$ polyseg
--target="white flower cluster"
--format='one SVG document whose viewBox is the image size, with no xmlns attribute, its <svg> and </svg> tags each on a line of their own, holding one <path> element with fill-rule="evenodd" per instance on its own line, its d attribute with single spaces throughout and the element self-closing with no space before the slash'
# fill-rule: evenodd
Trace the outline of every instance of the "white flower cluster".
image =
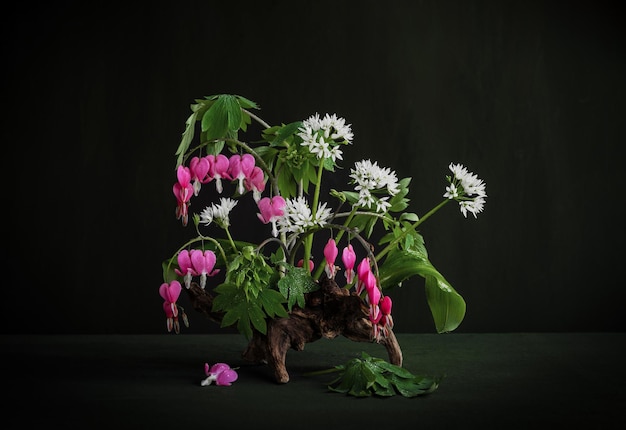
<svg viewBox="0 0 626 430">
<path fill-rule="evenodd" d="M 237 201 L 230 198 L 225 198 L 221 197 L 219 206 L 213 203 L 211 206 L 207 206 L 200 214 L 200 223 L 207 225 L 214 221 L 222 228 L 228 228 L 230 224 L 229 217 L 230 211 L 237 205 Z"/>
<path fill-rule="evenodd" d="M 351 171 L 350 177 L 353 179 L 353 183 L 356 184 L 355 189 L 359 194 L 358 206 L 370 208 L 376 204 L 376 211 L 380 213 L 386 212 L 391 205 L 388 201 L 390 196 L 396 195 L 399 191 L 399 185 L 397 179 L 396 173 L 387 168 L 380 168 L 376 162 L 373 163 L 369 160 L 364 160 L 355 163 L 355 167 Z M 378 197 L 373 194 L 385 190 L 389 195 L 382 197 Z"/>
<path fill-rule="evenodd" d="M 308 147 L 309 151 L 319 159 L 331 158 L 334 163 L 338 159 L 342 159 L 342 152 L 339 148 L 338 144 L 350 144 L 353 138 L 353 134 L 351 130 L 351 126 L 345 124 L 345 119 L 337 116 L 336 114 L 331 115 L 327 114 L 322 118 L 317 113 L 303 121 L 302 125 L 299 129 L 301 132 L 297 134 L 303 139 L 302 146 Z"/>
<path fill-rule="evenodd" d="M 463 165 L 451 163 L 449 167 L 454 177 L 448 177 L 450 185 L 446 187 L 446 191 L 443 196 L 449 199 L 453 199 L 459 202 L 461 212 L 467 218 L 467 212 L 471 212 L 476 217 L 484 209 L 485 199 L 487 196 L 485 183 L 474 174 L 470 172 Z"/>
<path fill-rule="evenodd" d="M 277 219 L 277 223 L 281 233 L 292 233 L 299 234 L 305 232 L 306 230 L 315 226 L 323 227 L 331 216 L 331 210 L 327 208 L 325 202 L 319 205 L 314 217 L 310 208 L 309 208 L 307 200 L 302 196 L 295 198 L 287 199 L 284 211 L 284 215 Z"/>
</svg>

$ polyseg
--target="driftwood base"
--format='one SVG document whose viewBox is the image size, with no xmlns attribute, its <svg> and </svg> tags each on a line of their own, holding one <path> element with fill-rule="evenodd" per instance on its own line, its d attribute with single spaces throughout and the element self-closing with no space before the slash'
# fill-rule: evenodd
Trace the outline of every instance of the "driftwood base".
<svg viewBox="0 0 626 430">
<path fill-rule="evenodd" d="M 276 318 L 268 321 L 266 335 L 255 331 L 242 357 L 247 361 L 257 363 L 267 363 L 273 371 L 277 383 L 286 383 L 290 380 L 286 365 L 286 354 L 289 349 L 303 351 L 305 344 L 324 338 L 331 339 L 341 335 L 353 341 L 364 342 L 372 342 L 372 326 L 368 316 L 369 310 L 361 298 L 345 289 L 341 288 L 332 280 L 325 278 L 320 281 L 320 289 L 306 295 L 306 304 L 305 308 L 293 307 L 288 318 Z M 213 297 L 195 283 L 188 289 L 194 309 L 205 314 L 214 322 L 221 322 L 222 315 L 211 312 Z M 386 348 L 390 363 L 401 366 L 403 358 L 401 349 L 393 332 L 390 328 L 387 335 L 378 342 Z"/>
</svg>

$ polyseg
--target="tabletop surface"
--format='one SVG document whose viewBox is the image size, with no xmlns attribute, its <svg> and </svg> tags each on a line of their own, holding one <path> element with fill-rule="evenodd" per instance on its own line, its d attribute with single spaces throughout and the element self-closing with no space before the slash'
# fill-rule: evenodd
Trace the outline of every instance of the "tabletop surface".
<svg viewBox="0 0 626 430">
<path fill-rule="evenodd" d="M 335 374 L 310 376 L 306 373 L 343 364 L 365 352 L 371 356 L 387 359 L 385 347 L 374 343 L 354 342 L 344 338 L 323 339 L 307 344 L 303 351 L 289 350 L 286 362 L 291 380 L 285 384 L 276 383 L 267 365 L 248 363 L 241 356 L 247 344 L 245 337 L 235 334 L 183 335 L 58 335 L 0 336 L 9 400 L 2 405 L 12 418 L 4 429 L 53 424 L 69 428 L 193 429 L 198 428 L 316 428 L 367 429 L 428 428 L 535 429 L 574 424 L 588 428 L 615 428 L 625 423 L 626 399 L 626 333 L 397 334 L 404 358 L 403 367 L 415 374 L 444 376 L 437 390 L 425 396 L 410 398 L 400 396 L 359 398 L 329 391 L 327 386 Z M 199 385 L 204 376 L 204 363 L 225 362 L 238 370 L 239 378 L 231 386 Z"/>
</svg>

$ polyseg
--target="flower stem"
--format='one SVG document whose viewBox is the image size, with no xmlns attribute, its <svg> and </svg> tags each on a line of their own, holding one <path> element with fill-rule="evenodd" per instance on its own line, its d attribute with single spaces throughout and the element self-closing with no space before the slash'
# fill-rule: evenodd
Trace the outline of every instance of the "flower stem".
<svg viewBox="0 0 626 430">
<path fill-rule="evenodd" d="M 425 221 L 435 213 L 442 207 L 450 201 L 449 199 L 445 199 L 437 205 L 417 221 L 413 223 L 410 227 L 406 228 L 401 234 L 392 241 L 382 250 L 376 255 L 376 261 L 380 261 L 380 259 L 397 246 L 398 242 L 400 242 L 409 232 L 414 231 Z"/>
<path fill-rule="evenodd" d="M 234 252 L 237 252 L 237 248 L 232 237 L 228 228 L 224 228 L 232 248 Z"/>
<path fill-rule="evenodd" d="M 303 373 L 304 376 L 313 376 L 326 374 L 335 373 L 342 371 L 342 369 L 339 369 L 335 367 L 334 368 L 322 369 L 323 370 L 313 371 Z"/>
<path fill-rule="evenodd" d="M 320 162 L 317 174 L 317 182 L 314 191 L 312 206 L 311 208 L 312 218 L 314 220 L 316 219 L 316 215 L 319 199 L 321 184 L 322 175 L 324 167 L 322 159 Z M 304 244 L 304 248 L 303 267 L 309 268 L 309 262 L 311 255 L 311 251 L 313 243 L 313 235 L 309 235 L 305 240 Z"/>
</svg>

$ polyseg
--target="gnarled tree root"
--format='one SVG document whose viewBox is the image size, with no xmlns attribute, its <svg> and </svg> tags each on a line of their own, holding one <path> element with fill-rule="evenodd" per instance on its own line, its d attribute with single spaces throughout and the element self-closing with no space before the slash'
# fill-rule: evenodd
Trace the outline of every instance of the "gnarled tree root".
<svg viewBox="0 0 626 430">
<path fill-rule="evenodd" d="M 333 280 L 325 278 L 320 281 L 320 290 L 306 294 L 306 304 L 304 308 L 293 307 L 288 318 L 268 319 L 266 335 L 256 331 L 242 355 L 246 361 L 258 363 L 267 363 L 273 371 L 277 383 L 288 383 L 289 377 L 286 366 L 286 355 L 289 348 L 298 351 L 304 350 L 305 344 L 324 338 L 331 339 L 341 335 L 353 341 L 364 342 L 373 342 L 372 333 L 372 324 L 369 319 L 369 310 L 361 298 L 345 289 L 340 288 Z M 211 311 L 213 297 L 194 283 L 188 290 L 195 310 L 206 314 L 212 321 L 221 322 L 222 315 Z M 386 336 L 377 341 L 386 348 L 390 363 L 401 366 L 403 358 L 401 349 L 392 330 L 388 328 Z"/>
</svg>

